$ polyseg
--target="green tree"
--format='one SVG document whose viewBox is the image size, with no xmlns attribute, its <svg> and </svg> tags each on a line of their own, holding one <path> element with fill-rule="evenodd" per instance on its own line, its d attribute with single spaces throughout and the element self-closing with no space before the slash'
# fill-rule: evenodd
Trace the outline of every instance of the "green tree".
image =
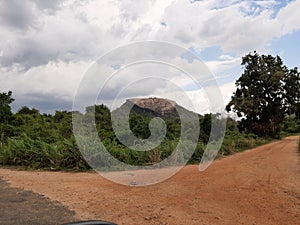
<svg viewBox="0 0 300 225">
<path fill-rule="evenodd" d="M 23 106 L 22 108 L 18 110 L 17 114 L 27 114 L 32 115 L 37 114 L 35 115 L 39 114 L 39 110 L 38 110 L 34 108 L 31 109 L 26 106 Z"/>
<path fill-rule="evenodd" d="M 14 100 L 11 96 L 12 96 L 12 92 L 10 91 L 6 93 L 0 93 L 0 146 L 1 148 L 1 143 L 6 142 L 7 138 L 12 136 L 14 135 L 16 131 L 15 127 L 12 126 L 11 123 L 13 119 L 13 113 L 12 113 L 10 105 Z"/>
<path fill-rule="evenodd" d="M 95 105 L 86 107 L 86 111 L 84 116 L 83 119 L 83 124 L 88 124 L 95 123 L 98 133 L 101 139 L 102 140 L 109 139 L 114 140 L 115 138 L 111 122 L 111 114 L 110 109 L 106 106 L 102 104 L 100 105 Z"/>
<path fill-rule="evenodd" d="M 53 115 L 53 119 L 56 125 L 59 136 L 60 136 L 67 139 L 71 137 L 73 133 L 72 126 L 72 113 L 64 110 L 65 111 L 56 111 L 54 117 Z"/>
<path fill-rule="evenodd" d="M 14 100 L 11 96 L 12 96 L 12 92 L 10 91 L 7 93 L 0 93 L 0 123 L 9 123 L 12 118 L 12 113 L 10 105 Z"/>
<path fill-rule="evenodd" d="M 250 53 L 242 58 L 242 64 L 244 67 L 244 71 L 241 77 L 235 83 L 237 88 L 232 97 L 230 103 L 226 106 L 226 110 L 236 112 L 238 116 L 242 118 L 240 124 L 239 130 L 254 133 L 260 136 L 264 136 L 279 137 L 280 125 L 283 121 L 286 114 L 296 113 L 299 108 L 299 100 L 300 78 L 297 68 L 290 70 L 285 66 L 279 56 L 274 57 L 270 55 L 260 55 L 255 52 L 252 54 Z"/>
<path fill-rule="evenodd" d="M 287 111 L 285 112 L 290 115 L 295 114 L 297 120 L 300 120 L 300 76 L 298 71 L 297 68 L 295 68 L 290 70 L 287 76 L 285 76 L 284 81 L 284 89 L 286 90 L 284 94 L 286 107 Z"/>
</svg>

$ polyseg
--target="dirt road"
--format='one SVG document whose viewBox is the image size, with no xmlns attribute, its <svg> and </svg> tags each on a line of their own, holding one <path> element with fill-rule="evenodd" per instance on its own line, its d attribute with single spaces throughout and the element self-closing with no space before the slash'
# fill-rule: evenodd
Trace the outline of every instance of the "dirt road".
<svg viewBox="0 0 300 225">
<path fill-rule="evenodd" d="M 75 211 L 78 219 L 100 219 L 128 225 L 154 225 L 158 224 L 181 225 L 222 224 L 299 224 L 300 218 L 300 156 L 297 150 L 297 146 L 299 137 L 291 137 L 251 150 L 246 151 L 214 162 L 205 172 L 198 172 L 198 166 L 187 166 L 176 175 L 164 182 L 155 185 L 144 187 L 131 187 L 119 185 L 104 179 L 95 173 L 73 173 L 13 171 L 6 169 L 0 169 L 0 177 L 10 182 L 12 186 L 33 191 L 60 202 Z"/>
<path fill-rule="evenodd" d="M 26 225 L 57 225 L 69 222 L 74 220 L 74 212 L 72 212 L 62 205 L 60 203 L 51 201 L 43 196 L 37 194 L 30 191 L 26 191 L 16 188 L 11 188 L 7 183 L 0 179 L 0 225 L 15 225 L 19 224 Z"/>
</svg>

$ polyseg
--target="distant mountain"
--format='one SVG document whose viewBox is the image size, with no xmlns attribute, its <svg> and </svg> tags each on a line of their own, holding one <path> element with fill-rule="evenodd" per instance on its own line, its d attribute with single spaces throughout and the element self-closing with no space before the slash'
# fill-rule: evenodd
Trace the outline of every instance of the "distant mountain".
<svg viewBox="0 0 300 225">
<path fill-rule="evenodd" d="M 176 102 L 175 102 L 171 100 L 153 97 L 154 98 L 139 98 L 127 99 L 126 103 L 125 104 L 130 107 L 132 107 L 132 110 L 138 113 L 144 113 L 153 115 L 158 116 L 167 116 L 175 113 L 176 111 Z"/>
<path fill-rule="evenodd" d="M 121 110 L 133 112 L 145 116 L 169 118 L 170 117 L 175 118 L 179 118 L 179 114 L 184 115 L 188 117 L 192 114 L 195 115 L 199 115 L 195 113 L 191 111 L 190 111 L 179 105 L 174 101 L 168 99 L 153 97 L 149 98 L 137 98 L 127 99 L 126 102 L 117 109 L 113 111 L 113 113 L 117 113 L 119 116 L 123 114 Z"/>
</svg>

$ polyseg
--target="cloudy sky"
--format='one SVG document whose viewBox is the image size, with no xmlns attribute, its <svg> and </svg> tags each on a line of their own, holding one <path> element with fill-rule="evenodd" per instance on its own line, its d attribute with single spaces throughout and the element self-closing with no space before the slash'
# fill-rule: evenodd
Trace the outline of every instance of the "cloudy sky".
<svg viewBox="0 0 300 225">
<path fill-rule="evenodd" d="M 16 100 L 13 104 L 14 112 L 24 105 L 37 108 L 42 112 L 54 112 L 55 110 L 72 109 L 73 100 L 89 69 L 98 58 L 121 46 L 143 41 L 153 40 L 171 43 L 189 50 L 199 57 L 213 74 L 226 104 L 234 90 L 234 81 L 242 74 L 241 57 L 246 54 L 255 50 L 261 54 L 280 55 L 285 63 L 289 68 L 300 67 L 300 21 L 299 16 L 300 0 L 293 1 L 259 0 L 240 1 L 236 0 L 201 0 L 197 1 L 181 0 L 153 0 L 149 1 L 129 0 L 116 1 L 78 0 L 54 0 L 50 1 L 36 0 L 0 0 L 0 92 L 13 91 L 13 95 Z M 141 73 L 145 74 L 157 67 L 147 65 L 132 67 L 127 67 L 118 73 L 118 77 L 106 82 L 104 77 L 96 81 L 107 84 L 104 95 L 98 101 L 109 105 L 112 101 L 122 97 L 163 96 L 171 90 L 176 91 L 167 81 L 173 79 L 173 84 L 178 85 L 184 90 L 191 101 L 196 104 L 196 111 L 203 112 L 208 110 L 205 94 L 196 88 L 184 77 L 175 70 L 164 68 L 156 72 L 163 73 L 173 73 L 172 77 L 166 76 L 166 83 L 155 82 L 150 79 L 143 83 L 139 79 L 132 87 L 128 87 Z M 111 74 L 122 68 L 122 63 L 113 61 L 111 56 Z M 180 61 L 188 59 L 173 57 L 169 62 L 178 65 L 183 65 Z M 122 89 L 122 84 L 127 87 L 127 94 L 117 92 L 113 97 L 108 94 Z M 173 94 L 180 103 L 185 105 L 177 95 Z"/>
</svg>

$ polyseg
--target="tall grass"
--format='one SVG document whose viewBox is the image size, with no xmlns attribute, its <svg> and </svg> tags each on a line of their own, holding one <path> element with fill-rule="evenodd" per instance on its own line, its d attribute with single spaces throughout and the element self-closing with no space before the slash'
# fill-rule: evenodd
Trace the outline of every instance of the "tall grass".
<svg viewBox="0 0 300 225">
<path fill-rule="evenodd" d="M 35 139 L 30 138 L 25 133 L 20 136 L 9 138 L 5 144 L 0 143 L 0 165 L 19 166 L 35 169 L 66 170 L 88 170 L 90 167 L 82 155 L 75 141 L 74 137 L 68 139 L 64 139 L 53 143 L 47 143 L 39 138 Z M 155 164 L 167 158 L 164 165 L 173 164 L 175 159 L 178 164 L 184 161 L 189 157 L 188 151 L 191 143 L 184 143 L 180 146 L 181 151 L 172 158 L 168 158 L 177 147 L 178 142 L 174 140 L 165 140 L 161 145 L 154 149 L 149 151 L 135 151 L 131 149 L 114 142 L 105 141 L 105 146 L 107 150 L 112 156 L 125 163 L 134 166 L 143 166 Z M 237 132 L 227 131 L 218 156 L 220 157 L 233 154 L 240 151 L 258 146 L 267 143 L 269 140 L 259 138 L 255 135 L 251 134 L 242 134 Z M 115 162 L 111 161 L 109 157 L 94 149 L 93 145 L 88 145 L 86 154 L 89 162 L 94 166 L 100 165 L 107 166 L 117 169 Z M 205 143 L 199 142 L 189 162 L 190 164 L 199 163 L 206 147 Z"/>
<path fill-rule="evenodd" d="M 224 156 L 233 154 L 244 150 L 253 148 L 267 143 L 271 141 L 271 139 L 261 138 L 260 138 L 254 134 L 242 134 L 238 132 L 235 132 L 227 131 L 222 144 L 219 154 L 219 156 Z"/>
<path fill-rule="evenodd" d="M 6 145 L 0 145 L 0 164 L 4 165 L 15 166 L 20 166 L 35 169 L 43 168 L 47 169 L 56 170 L 66 169 L 79 170 L 86 170 L 90 168 L 81 155 L 80 152 L 76 146 L 75 141 L 69 140 L 65 140 L 58 142 L 54 144 L 49 144 L 39 139 L 34 140 L 30 138 L 25 134 L 23 135 L 17 138 L 9 138 Z"/>
</svg>

